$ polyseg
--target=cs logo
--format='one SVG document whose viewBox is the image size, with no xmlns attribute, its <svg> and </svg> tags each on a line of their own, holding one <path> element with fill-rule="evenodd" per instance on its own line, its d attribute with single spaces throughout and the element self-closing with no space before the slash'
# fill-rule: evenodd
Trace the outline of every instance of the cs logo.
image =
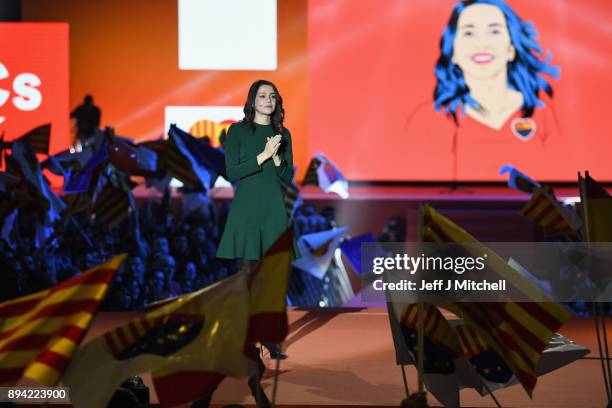
<svg viewBox="0 0 612 408">
<path fill-rule="evenodd" d="M 42 95 L 38 88 L 41 84 L 40 78 L 36 75 L 32 73 L 22 73 L 15 76 L 12 82 L 12 91 L 16 94 L 11 101 L 16 108 L 23 111 L 31 111 L 37 109 L 40 105 L 42 101 Z M 2 81 L 10 77 L 8 69 L 0 62 L 0 107 L 5 106 L 11 95 L 11 91 L 4 89 Z M 6 118 L 0 115 L 0 123 L 4 122 Z"/>
</svg>

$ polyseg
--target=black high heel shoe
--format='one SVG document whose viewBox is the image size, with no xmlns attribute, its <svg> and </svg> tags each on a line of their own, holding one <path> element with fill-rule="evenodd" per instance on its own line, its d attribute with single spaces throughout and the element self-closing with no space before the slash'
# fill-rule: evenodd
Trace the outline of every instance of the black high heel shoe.
<svg viewBox="0 0 612 408">
<path fill-rule="evenodd" d="M 264 347 L 269 350 L 270 358 L 277 360 L 284 360 L 288 358 L 288 355 L 283 351 L 281 349 L 279 344 L 270 343 L 266 342 L 261 342 L 262 348 L 262 353 L 263 351 L 263 347 Z"/>
</svg>

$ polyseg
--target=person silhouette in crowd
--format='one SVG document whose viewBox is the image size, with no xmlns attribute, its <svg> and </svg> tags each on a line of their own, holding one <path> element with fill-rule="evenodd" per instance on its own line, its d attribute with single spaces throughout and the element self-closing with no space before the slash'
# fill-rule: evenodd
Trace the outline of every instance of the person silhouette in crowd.
<svg viewBox="0 0 612 408">
<path fill-rule="evenodd" d="M 93 104 L 93 95 L 86 95 L 82 104 L 78 106 L 71 112 L 70 117 L 76 120 L 77 134 L 78 139 L 80 140 L 82 145 L 86 146 L 90 144 L 96 131 L 100 128 L 101 110 Z"/>
<path fill-rule="evenodd" d="M 174 277 L 176 270 L 176 263 L 174 259 L 171 255 L 163 254 L 165 255 L 158 256 L 153 263 L 153 269 L 163 271 L 165 279 L 165 286 L 164 290 L 166 297 L 175 297 L 181 294 L 181 288 L 178 282 L 174 281 Z"/>
<path fill-rule="evenodd" d="M 186 259 L 189 255 L 189 241 L 186 235 L 181 234 L 174 237 L 172 248 L 172 254 L 175 259 Z"/>
<path fill-rule="evenodd" d="M 170 254 L 170 250 L 168 241 L 166 237 L 164 236 L 159 236 L 154 240 L 153 245 L 153 251 L 154 257 L 164 256 Z"/>
<path fill-rule="evenodd" d="M 166 286 L 166 277 L 163 269 L 159 268 L 153 268 L 152 273 L 147 277 L 147 281 L 145 299 L 145 304 L 147 305 L 168 297 L 165 290 Z"/>
<path fill-rule="evenodd" d="M 182 293 L 190 293 L 202 287 L 197 277 L 197 272 L 195 264 L 192 262 L 185 262 L 181 267 L 180 274 L 178 278 L 178 282 L 182 290 Z"/>
</svg>

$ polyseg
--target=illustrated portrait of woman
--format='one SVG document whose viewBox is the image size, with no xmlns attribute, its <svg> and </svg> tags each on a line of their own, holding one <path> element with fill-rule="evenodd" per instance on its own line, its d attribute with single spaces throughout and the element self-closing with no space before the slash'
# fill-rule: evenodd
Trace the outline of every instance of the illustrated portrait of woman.
<svg viewBox="0 0 612 408">
<path fill-rule="evenodd" d="M 553 102 L 553 87 L 550 81 L 560 79 L 560 69 L 551 63 L 551 52 L 545 54 L 538 42 L 534 25 L 520 18 L 504 0 L 467 0 L 456 3 L 440 39 L 440 53 L 434 68 L 435 82 L 433 110 L 429 102 L 417 108 L 409 118 L 409 136 L 428 139 L 442 148 L 441 152 L 452 152 L 454 163 L 447 163 L 454 177 L 476 180 L 493 176 L 514 154 L 520 160 L 530 156 L 524 152 L 544 149 L 548 138 L 559 133 Z M 482 149 L 497 149 L 502 156 L 484 154 Z M 517 166 L 523 164 L 512 160 Z"/>
</svg>

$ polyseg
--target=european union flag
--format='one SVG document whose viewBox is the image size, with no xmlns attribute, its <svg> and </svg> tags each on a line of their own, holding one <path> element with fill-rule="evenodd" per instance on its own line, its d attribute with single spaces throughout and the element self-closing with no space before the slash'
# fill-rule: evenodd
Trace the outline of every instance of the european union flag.
<svg viewBox="0 0 612 408">
<path fill-rule="evenodd" d="M 361 248 L 363 243 L 376 243 L 377 241 L 371 233 L 367 233 L 353 238 L 349 240 L 344 241 L 340 244 L 340 248 L 351 264 L 356 273 L 361 274 L 362 254 Z M 381 248 L 379 254 L 369 254 L 375 256 L 384 256 L 384 252 Z"/>
</svg>

